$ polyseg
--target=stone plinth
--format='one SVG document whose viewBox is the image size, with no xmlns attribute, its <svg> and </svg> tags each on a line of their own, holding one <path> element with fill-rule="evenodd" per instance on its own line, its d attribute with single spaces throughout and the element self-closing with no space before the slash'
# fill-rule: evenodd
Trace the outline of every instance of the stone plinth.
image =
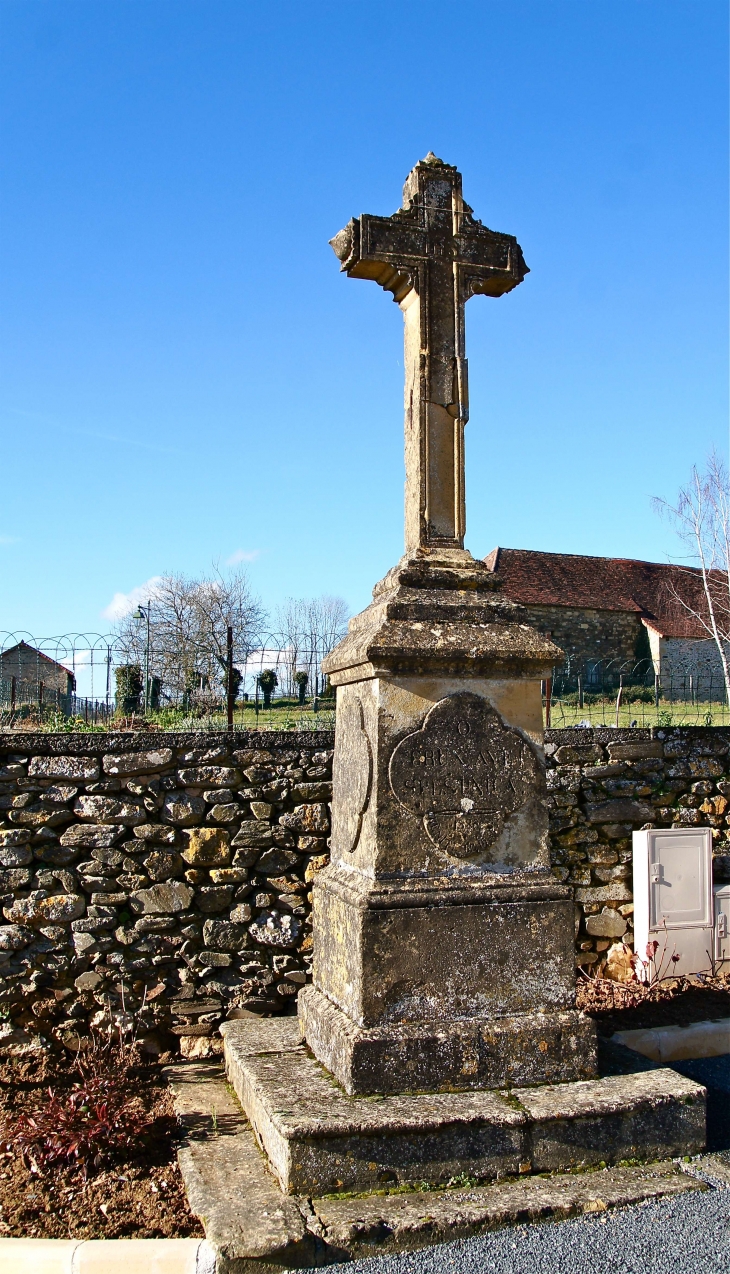
<svg viewBox="0 0 730 1274">
<path fill-rule="evenodd" d="M 297 1023 L 231 1021 L 222 1027 L 228 1077 L 284 1191 L 307 1195 L 422 1184 L 438 1185 L 463 1176 L 481 1180 L 605 1164 L 640 1157 L 653 1160 L 702 1150 L 705 1140 L 705 1088 L 667 1069 L 576 1083 L 524 1088 L 512 1093 L 489 1091 L 388 1096 L 378 1100 L 345 1095 L 298 1041 Z"/>
<path fill-rule="evenodd" d="M 596 1072 L 593 1026 L 574 1009 L 573 905 L 570 891 L 550 873 L 539 678 L 548 674 L 560 652 L 526 623 L 522 609 L 498 597 L 498 579 L 461 549 L 423 550 L 400 563 L 375 590 L 373 605 L 351 622 L 349 634 L 323 665 L 338 690 L 331 865 L 317 876 L 314 888 L 314 985 L 299 996 L 300 1021 L 309 1046 L 349 1093 L 475 1088 L 588 1078 Z"/>
</svg>

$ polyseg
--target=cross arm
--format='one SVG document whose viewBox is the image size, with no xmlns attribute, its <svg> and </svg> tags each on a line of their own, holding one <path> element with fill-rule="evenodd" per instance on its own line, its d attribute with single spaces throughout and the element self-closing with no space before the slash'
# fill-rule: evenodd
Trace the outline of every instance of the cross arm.
<svg viewBox="0 0 730 1274">
<path fill-rule="evenodd" d="M 460 268 L 463 301 L 476 294 L 499 296 L 512 290 L 522 282 L 529 269 L 526 264 L 519 244 L 514 236 L 490 230 L 468 213 L 464 213 L 460 219 L 459 229 L 455 237 L 455 257 Z"/>
<path fill-rule="evenodd" d="M 350 277 L 370 279 L 379 283 L 385 290 L 392 291 L 396 302 L 400 302 L 416 283 L 418 264 L 427 256 L 427 235 L 423 227 L 407 213 L 397 213 L 389 218 L 364 214 L 352 220 L 329 242 L 340 262 L 340 269 Z"/>
</svg>

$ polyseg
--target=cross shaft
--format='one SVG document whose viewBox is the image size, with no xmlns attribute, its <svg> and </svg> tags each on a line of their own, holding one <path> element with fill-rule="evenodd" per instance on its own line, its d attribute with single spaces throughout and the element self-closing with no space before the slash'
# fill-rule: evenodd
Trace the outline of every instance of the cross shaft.
<svg viewBox="0 0 730 1274">
<path fill-rule="evenodd" d="M 475 294 L 499 296 L 518 285 L 528 271 L 515 237 L 491 231 L 476 220 L 462 196 L 460 173 L 431 154 L 410 172 L 403 190 L 403 207 L 389 218 L 364 214 L 353 220 L 330 242 L 347 276 L 374 280 L 391 293 L 403 312 L 405 331 L 405 542 L 408 555 L 424 548 L 463 548 L 465 525 L 464 427 L 468 419 L 468 384 L 465 351 L 464 305 Z"/>
</svg>

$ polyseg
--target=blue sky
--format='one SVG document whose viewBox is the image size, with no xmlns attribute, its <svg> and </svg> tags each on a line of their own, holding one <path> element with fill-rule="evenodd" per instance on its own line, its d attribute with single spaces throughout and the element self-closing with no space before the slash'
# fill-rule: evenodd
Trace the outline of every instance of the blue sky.
<svg viewBox="0 0 730 1274">
<path fill-rule="evenodd" d="M 355 611 L 402 551 L 402 319 L 378 286 L 341 277 L 327 240 L 354 214 L 394 212 L 407 171 L 431 149 L 464 172 L 464 195 L 485 225 L 517 235 L 531 271 L 521 288 L 498 302 L 477 296 L 466 309 L 472 416 L 467 432 L 467 546 L 480 557 L 496 545 L 665 560 L 680 548 L 650 508 L 651 494 L 671 496 L 713 444 L 728 450 L 727 7 L 724 0 L 484 0 L 256 5 L 238 0 L 2 0 L 0 11 L 1 387 L 0 628 L 48 634 L 107 630 L 109 604 L 163 571 L 204 572 L 213 561 L 247 561 L 253 586 L 270 608 L 289 595 L 341 594 Z"/>
</svg>

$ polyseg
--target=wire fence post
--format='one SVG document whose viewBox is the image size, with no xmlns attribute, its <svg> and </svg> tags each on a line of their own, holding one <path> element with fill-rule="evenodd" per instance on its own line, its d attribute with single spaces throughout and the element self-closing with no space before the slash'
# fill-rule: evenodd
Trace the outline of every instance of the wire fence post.
<svg viewBox="0 0 730 1274">
<path fill-rule="evenodd" d="M 235 695 L 234 691 L 233 644 L 233 628 L 229 624 L 226 631 L 227 647 L 227 727 L 229 731 L 233 731 L 233 720 Z"/>
</svg>

